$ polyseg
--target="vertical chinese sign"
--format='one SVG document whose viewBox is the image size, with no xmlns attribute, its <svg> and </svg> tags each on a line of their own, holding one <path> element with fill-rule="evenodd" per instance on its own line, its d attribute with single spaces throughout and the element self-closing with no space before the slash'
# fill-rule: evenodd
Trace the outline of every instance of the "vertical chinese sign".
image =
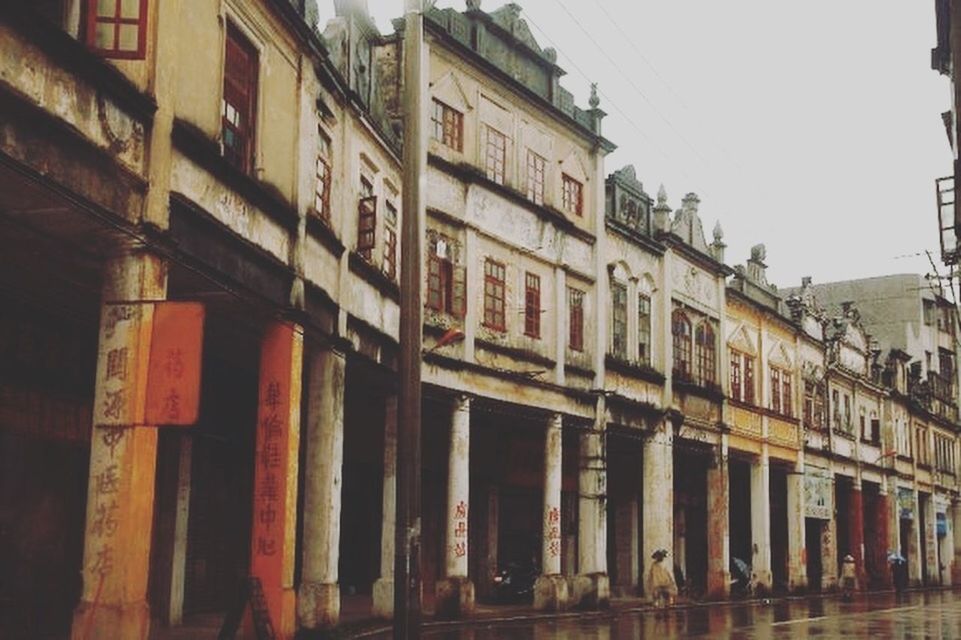
<svg viewBox="0 0 961 640">
<path fill-rule="evenodd" d="M 280 637 L 291 637 L 294 631 L 295 601 L 293 582 L 299 435 L 301 402 L 301 380 L 303 337 L 301 329 L 291 324 L 278 322 L 268 326 L 262 345 L 259 386 L 254 485 L 251 574 L 260 579 L 271 620 Z"/>
<path fill-rule="evenodd" d="M 144 422 L 149 425 L 192 425 L 197 421 L 199 410 L 204 315 L 204 307 L 201 303 L 179 302 L 164 302 L 155 304 L 148 371 L 148 384 Z"/>
</svg>

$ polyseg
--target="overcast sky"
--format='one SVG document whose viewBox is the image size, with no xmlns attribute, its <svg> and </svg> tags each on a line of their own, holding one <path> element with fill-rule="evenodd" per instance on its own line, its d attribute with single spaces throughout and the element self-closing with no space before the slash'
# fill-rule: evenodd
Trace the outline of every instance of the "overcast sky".
<svg viewBox="0 0 961 640">
<path fill-rule="evenodd" d="M 935 44 L 934 0 L 808 0 L 528 0 L 519 3 L 539 44 L 559 49 L 558 63 L 568 72 L 562 83 L 575 94 L 577 104 L 586 107 L 590 80 L 599 83 L 606 136 L 619 146 L 607 160 L 607 173 L 631 163 L 652 197 L 663 182 L 675 210 L 686 191 L 701 195 L 701 215 L 708 238 L 718 218 L 724 228 L 728 264 L 742 263 L 755 243 L 766 243 L 770 280 L 782 286 L 795 286 L 805 274 L 820 282 L 893 273 L 931 271 L 924 249 L 938 253 L 934 179 L 951 173 L 951 152 L 939 113 L 950 108 L 948 81 L 930 69 L 930 50 Z M 369 0 L 370 10 L 382 31 L 391 31 L 389 19 L 402 13 L 403 0 Z M 332 0 L 319 0 L 322 23 L 334 13 Z M 465 9 L 464 0 L 439 0 L 438 6 Z M 482 8 L 490 12 L 505 3 L 483 0 Z"/>
</svg>

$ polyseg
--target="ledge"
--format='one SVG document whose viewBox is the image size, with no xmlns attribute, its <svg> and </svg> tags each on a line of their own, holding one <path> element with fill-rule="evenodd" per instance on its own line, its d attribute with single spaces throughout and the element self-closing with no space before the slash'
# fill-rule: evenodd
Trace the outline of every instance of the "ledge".
<svg viewBox="0 0 961 640">
<path fill-rule="evenodd" d="M 693 381 L 673 379 L 672 386 L 673 390 L 694 395 L 712 401 L 721 402 L 725 400 L 725 395 L 719 386 L 713 385 L 709 387 L 700 385 Z"/>
<path fill-rule="evenodd" d="M 638 378 L 659 385 L 663 385 L 666 379 L 663 373 L 648 365 L 624 360 L 612 354 L 608 353 L 605 357 L 605 365 L 608 370 L 614 371 L 628 376 Z"/>
<path fill-rule="evenodd" d="M 504 355 L 552 369 L 556 366 L 556 360 L 526 349 L 501 344 L 480 338 L 475 338 L 475 347 L 478 346 L 486 350 Z"/>
<path fill-rule="evenodd" d="M 193 125 L 177 117 L 174 121 L 172 136 L 174 146 L 210 173 L 261 210 L 269 217 L 289 231 L 295 231 L 300 219 L 299 213 L 274 187 L 257 180 L 230 164 L 221 154 L 219 144 Z"/>
<path fill-rule="evenodd" d="M 344 252 L 346 248 L 334 232 L 332 228 L 321 220 L 315 215 L 308 215 L 306 221 L 306 229 L 309 236 L 317 240 L 334 255 L 339 258 Z"/>
<path fill-rule="evenodd" d="M 371 264 L 357 253 L 351 250 L 348 259 L 348 264 L 350 272 L 358 276 L 366 282 L 377 289 L 382 294 L 399 304 L 400 296 L 399 284 L 391 280 L 379 269 Z"/>
</svg>

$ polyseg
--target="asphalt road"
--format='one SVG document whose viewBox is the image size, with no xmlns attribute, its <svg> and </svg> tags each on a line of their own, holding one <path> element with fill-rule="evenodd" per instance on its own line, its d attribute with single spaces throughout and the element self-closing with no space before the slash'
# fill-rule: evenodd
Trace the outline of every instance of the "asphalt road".
<svg viewBox="0 0 961 640">
<path fill-rule="evenodd" d="M 781 601 L 767 605 L 761 604 L 715 605 L 655 614 L 650 612 L 622 612 L 603 618 L 570 618 L 548 621 L 520 620 L 493 625 L 481 623 L 458 629 L 430 629 L 423 636 L 435 640 L 540 640 L 548 638 L 598 640 L 615 640 L 645 638 L 660 640 L 691 637 L 737 639 L 826 638 L 961 639 L 961 593 L 947 592 L 910 593 L 898 599 L 892 594 L 865 596 L 847 604 L 834 598 L 816 598 Z"/>
</svg>

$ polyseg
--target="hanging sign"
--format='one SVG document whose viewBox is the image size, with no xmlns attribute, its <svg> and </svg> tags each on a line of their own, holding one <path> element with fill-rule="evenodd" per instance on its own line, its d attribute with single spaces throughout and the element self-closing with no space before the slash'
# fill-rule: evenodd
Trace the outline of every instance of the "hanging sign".
<svg viewBox="0 0 961 640">
<path fill-rule="evenodd" d="M 899 514 L 900 519 L 907 520 L 914 520 L 915 498 L 913 489 L 901 487 L 898 487 L 897 498 Z"/>
<path fill-rule="evenodd" d="M 805 498 L 805 517 L 823 520 L 830 520 L 833 512 L 833 482 L 830 472 L 818 468 L 808 467 L 805 472 L 804 480 Z"/>
<path fill-rule="evenodd" d="M 144 421 L 148 425 L 168 425 L 187 426 L 196 423 L 199 413 L 202 352 L 205 311 L 202 304 L 191 302 L 165 302 L 154 303 Z"/>
</svg>

